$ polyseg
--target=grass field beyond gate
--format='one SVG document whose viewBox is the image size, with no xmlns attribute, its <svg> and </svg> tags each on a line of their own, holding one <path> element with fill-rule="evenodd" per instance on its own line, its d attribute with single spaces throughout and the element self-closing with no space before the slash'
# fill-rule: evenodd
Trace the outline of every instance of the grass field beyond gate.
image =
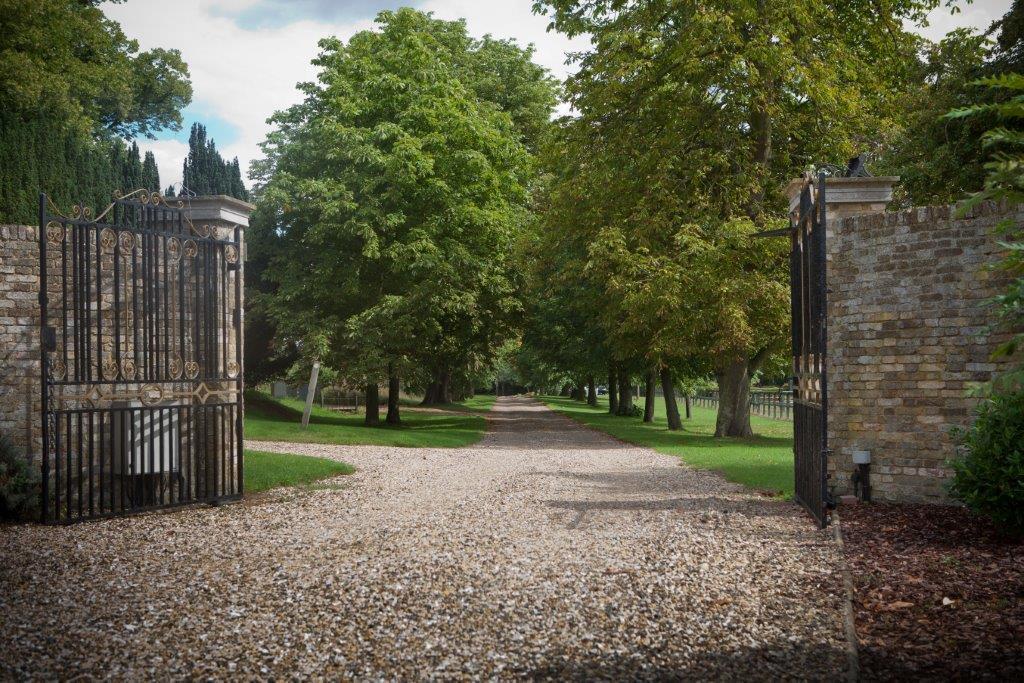
<svg viewBox="0 0 1024 683">
<path fill-rule="evenodd" d="M 364 415 L 361 409 L 358 413 L 341 413 L 313 406 L 309 427 L 303 428 L 300 423 L 304 404 L 295 398 L 272 398 L 264 392 L 248 391 L 245 398 L 245 439 L 250 440 L 351 445 L 373 445 L 407 447 L 460 447 L 470 445 L 481 439 L 486 429 L 486 419 L 482 416 L 489 411 L 494 401 L 494 396 L 478 396 L 461 403 L 439 406 L 442 410 L 420 410 L 403 406 L 401 413 L 402 424 L 396 427 L 384 424 L 385 410 L 381 409 L 381 425 L 367 426 L 363 424 Z"/>
<path fill-rule="evenodd" d="M 752 416 L 752 426 L 756 436 L 752 438 L 714 438 L 716 410 L 693 407 L 691 420 L 683 419 L 683 430 L 675 432 L 668 431 L 663 398 L 656 398 L 655 422 L 644 424 L 640 417 L 618 417 L 607 414 L 607 397 L 599 397 L 599 407 L 592 407 L 583 402 L 564 397 L 544 396 L 540 399 L 554 410 L 622 440 L 655 449 L 659 452 L 679 457 L 693 467 L 721 472 L 729 480 L 759 490 L 790 498 L 794 491 L 792 422 Z"/>
</svg>

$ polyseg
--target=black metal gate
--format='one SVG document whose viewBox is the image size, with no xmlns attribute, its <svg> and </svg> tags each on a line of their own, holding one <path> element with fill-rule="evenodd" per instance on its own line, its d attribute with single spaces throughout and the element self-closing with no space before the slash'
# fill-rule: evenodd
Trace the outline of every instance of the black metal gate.
<svg viewBox="0 0 1024 683">
<path fill-rule="evenodd" d="M 182 202 L 140 190 L 115 199 L 98 217 L 79 205 L 66 217 L 42 194 L 40 198 L 40 294 L 42 350 L 42 519 L 48 522 L 68 522 L 164 507 L 237 498 L 242 494 L 241 250 L 239 230 L 193 225 Z"/>
<path fill-rule="evenodd" d="M 833 503 L 827 488 L 828 436 L 827 432 L 828 396 L 826 361 L 827 349 L 827 312 L 825 175 L 820 173 L 816 179 L 808 177 L 801 191 L 798 208 L 791 220 L 791 269 L 792 343 L 794 362 L 794 447 L 795 497 L 810 513 L 822 528 L 828 524 Z"/>
</svg>

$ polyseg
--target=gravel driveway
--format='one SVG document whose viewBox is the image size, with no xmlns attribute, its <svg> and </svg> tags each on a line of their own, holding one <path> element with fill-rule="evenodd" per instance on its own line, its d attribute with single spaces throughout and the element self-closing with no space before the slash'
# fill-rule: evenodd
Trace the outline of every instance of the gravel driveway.
<svg viewBox="0 0 1024 683">
<path fill-rule="evenodd" d="M 64 527 L 0 527 L 0 678 L 99 676 L 118 678 L 459 678 L 838 678 L 844 667 L 841 590 L 836 547 L 793 504 L 770 501 L 647 449 L 626 445 L 559 416 L 535 401 L 501 398 L 490 415 L 491 430 L 477 446 L 460 449 L 412 449 L 258 443 L 249 446 L 343 459 L 359 467 L 356 474 L 315 489 L 283 489 L 220 508 L 205 507 Z"/>
</svg>

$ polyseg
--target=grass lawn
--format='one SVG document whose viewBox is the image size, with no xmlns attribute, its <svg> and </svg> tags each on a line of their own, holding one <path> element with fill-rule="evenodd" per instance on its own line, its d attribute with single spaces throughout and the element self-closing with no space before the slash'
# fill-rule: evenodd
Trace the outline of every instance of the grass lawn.
<svg viewBox="0 0 1024 683">
<path fill-rule="evenodd" d="M 544 396 L 542 400 L 550 407 L 581 422 L 625 441 L 653 448 L 662 453 L 680 457 L 688 464 L 697 468 L 719 471 L 729 480 L 755 489 L 775 492 L 788 498 L 792 497 L 794 488 L 792 422 L 753 417 L 752 426 L 757 436 L 748 439 L 732 438 L 714 439 L 715 410 L 693 407 L 691 420 L 683 419 L 683 431 L 670 432 L 667 428 L 663 398 L 657 398 L 654 424 L 644 424 L 641 417 L 632 418 L 611 416 L 607 412 L 607 397 L 599 397 L 600 405 L 596 408 L 568 398 Z M 685 410 L 680 400 L 680 411 Z"/>
<path fill-rule="evenodd" d="M 383 423 L 386 411 L 381 409 L 381 426 L 371 427 L 363 425 L 363 411 L 355 414 L 336 412 L 314 406 L 308 428 L 303 429 L 300 423 L 304 404 L 295 398 L 275 399 L 262 392 L 246 392 L 245 421 L 245 435 L 247 439 L 259 440 L 350 445 L 376 445 L 406 447 L 459 447 L 473 444 L 484 435 L 487 420 L 481 415 L 489 410 L 494 401 L 494 396 L 479 396 L 461 403 L 444 406 L 449 412 L 419 411 L 404 408 L 401 412 L 402 425 L 395 427 Z"/>
<path fill-rule="evenodd" d="M 332 460 L 314 457 L 246 450 L 244 454 L 244 489 L 246 493 L 253 493 L 283 486 L 296 486 L 339 475 L 351 474 L 355 469 L 350 465 Z"/>
</svg>

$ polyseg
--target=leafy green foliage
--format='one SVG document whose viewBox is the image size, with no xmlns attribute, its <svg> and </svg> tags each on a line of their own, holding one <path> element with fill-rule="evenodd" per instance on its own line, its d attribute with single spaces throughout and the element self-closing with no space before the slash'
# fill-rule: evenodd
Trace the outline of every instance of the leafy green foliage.
<svg viewBox="0 0 1024 683">
<path fill-rule="evenodd" d="M 199 195 L 225 195 L 248 201 L 249 194 L 243 183 L 239 163 L 237 157 L 230 162 L 224 160 L 219 153 L 213 140 L 208 138 L 205 126 L 195 122 L 190 130 L 189 145 L 189 152 L 183 164 L 182 195 L 187 190 Z"/>
<path fill-rule="evenodd" d="M 1024 4 L 1018 0 L 1006 15 L 982 36 L 966 28 L 954 30 L 937 43 L 923 41 L 918 57 L 911 62 L 911 76 L 901 101 L 899 123 L 884 132 L 875 171 L 901 176 L 896 202 L 917 206 L 952 203 L 981 189 L 989 153 L 984 144 L 984 133 L 998 124 L 998 117 L 992 109 L 978 110 L 971 115 L 943 116 L 951 110 L 966 112 L 974 104 L 996 105 L 1007 99 L 1007 92 L 979 86 L 979 80 L 1024 68 L 1020 45 L 1024 23 Z M 1022 124 L 1003 121 L 1019 133 Z"/>
<path fill-rule="evenodd" d="M 993 151 L 991 160 L 985 163 L 986 174 L 983 188 L 974 194 L 964 203 L 963 210 L 987 200 L 1005 201 L 1012 205 L 1024 204 L 1024 132 L 1018 129 L 1024 121 L 1024 75 L 1010 73 L 979 79 L 975 84 L 1009 93 L 1008 97 L 997 102 L 984 103 L 953 110 L 945 116 L 952 120 L 989 115 L 994 116 L 997 121 L 1016 126 L 1014 130 L 1005 125 L 990 129 L 982 137 L 984 148 Z M 1007 290 L 995 299 L 1001 326 L 1013 335 L 995 350 L 994 358 L 1012 358 L 1024 347 L 1024 236 L 1019 225 L 1008 219 L 1000 227 L 1005 241 L 1001 243 L 1008 253 L 999 267 L 1010 275 L 1011 282 Z M 996 379 L 990 387 L 996 389 L 1019 389 L 1024 386 L 1024 362 L 1018 362 L 1015 369 Z"/>
<path fill-rule="evenodd" d="M 1005 531 L 1016 535 L 1024 534 L 1024 391 L 996 394 L 982 403 L 978 410 L 977 418 L 971 428 L 957 433 L 965 455 L 952 463 L 954 477 L 950 493 L 973 510 L 990 517 Z"/>
<path fill-rule="evenodd" d="M 114 190 L 160 189 L 154 158 L 139 162 L 137 148 L 127 149 L 120 138 L 151 137 L 160 129 L 181 127 L 180 110 L 192 99 L 187 68 L 177 51 L 157 48 L 140 53 L 137 42 L 126 37 L 117 23 L 108 19 L 94 3 L 71 0 L 0 0 L 0 169 L 0 222 L 33 222 L 38 214 L 38 194 L 42 190 L 64 209 L 79 201 L 96 209 L 106 206 Z"/>
<path fill-rule="evenodd" d="M 263 146 L 266 159 L 254 165 L 260 197 L 253 236 L 273 244 L 273 250 L 257 246 L 266 256 L 267 293 L 256 301 L 277 325 L 277 334 L 310 358 L 318 357 L 357 385 L 380 380 L 391 366 L 420 385 L 442 380 L 447 387 L 459 372 L 467 378 L 490 360 L 520 314 L 518 270 L 512 256 L 515 239 L 527 223 L 532 163 L 527 145 L 538 136 L 554 103 L 553 86 L 543 70 L 530 63 L 530 53 L 507 42 L 469 39 L 463 23 L 439 21 L 411 9 L 380 13 L 377 30 L 358 33 L 345 43 L 333 38 L 320 41 L 318 82 L 301 84 L 306 101 L 274 116 L 277 127 Z M 509 75 L 508 89 L 495 79 L 495 71 Z"/>
<path fill-rule="evenodd" d="M 23 517 L 30 514 L 38 505 L 40 476 L 37 470 L 31 466 L 6 435 L 0 434 L 0 518 Z"/>
<path fill-rule="evenodd" d="M 716 374 L 723 390 L 721 434 L 749 433 L 744 401 L 752 374 L 786 349 L 789 308 L 786 242 L 753 238 L 754 233 L 784 225 L 786 207 L 778 188 L 813 164 L 843 161 L 892 124 L 918 40 L 901 26 L 902 19 L 918 19 L 937 2 L 894 2 L 879 8 L 863 4 L 776 0 L 708 4 L 682 0 L 628 3 L 617 0 L 542 0 L 534 8 L 551 14 L 554 27 L 572 35 L 590 33 L 595 48 L 579 57 L 579 71 L 566 85 L 567 97 L 580 116 L 563 122 L 545 157 L 551 187 L 542 208 L 543 245 L 532 315 L 546 333 L 524 337 L 541 357 L 548 338 L 568 338 L 575 348 L 580 330 L 597 330 L 603 344 L 586 344 L 635 375 L 653 367 L 671 367 L 681 378 Z M 549 353 L 545 361 L 567 372 L 576 370 Z M 576 332 L 563 335 L 559 324 Z"/>
<path fill-rule="evenodd" d="M 144 160 L 140 159 L 140 150 L 134 141 L 130 147 L 118 139 L 83 140 L 77 133 L 67 130 L 63 123 L 43 118 L 24 121 L 19 116 L 0 110 L 0 201 L 0 222 L 32 224 L 38 220 L 38 194 L 44 191 L 56 205 L 67 212 L 73 204 L 80 203 L 95 209 L 101 209 L 109 203 L 115 190 L 144 188 L 153 191 L 160 191 L 159 174 L 153 154 L 147 152 Z"/>
</svg>

